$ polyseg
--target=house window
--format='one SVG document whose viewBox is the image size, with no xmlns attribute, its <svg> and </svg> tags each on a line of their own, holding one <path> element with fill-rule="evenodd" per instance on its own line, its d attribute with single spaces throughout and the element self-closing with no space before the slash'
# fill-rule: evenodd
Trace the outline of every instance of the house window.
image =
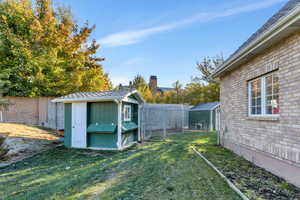
<svg viewBox="0 0 300 200">
<path fill-rule="evenodd" d="M 248 83 L 249 91 L 249 97 L 248 102 L 249 100 L 249 115 L 252 116 L 275 116 L 279 114 L 279 90 L 278 71 L 271 73 L 253 80 Z"/>
<path fill-rule="evenodd" d="M 123 110 L 124 114 L 124 121 L 131 121 L 131 106 L 129 105 L 124 105 L 124 112 Z"/>
</svg>

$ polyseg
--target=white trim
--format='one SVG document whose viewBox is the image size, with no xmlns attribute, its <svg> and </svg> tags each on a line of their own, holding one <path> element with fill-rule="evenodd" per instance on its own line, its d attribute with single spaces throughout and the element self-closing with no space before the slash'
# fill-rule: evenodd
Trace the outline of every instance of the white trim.
<svg viewBox="0 0 300 200">
<path fill-rule="evenodd" d="M 73 147 L 86 148 L 87 146 L 87 130 L 86 132 L 87 126 L 87 103 L 85 102 L 81 103 L 72 103 L 72 122 L 71 146 Z M 79 108 L 79 113 L 78 111 Z"/>
<path fill-rule="evenodd" d="M 138 104 L 140 103 L 136 100 L 128 97 L 126 97 L 121 100 L 124 102 L 136 104 Z"/>
<path fill-rule="evenodd" d="M 133 94 L 135 94 L 141 101 L 141 103 L 145 103 L 144 99 L 142 97 L 138 92 L 137 90 L 134 90 L 132 91 L 127 94 L 126 95 L 123 99 L 128 97 Z"/>
<path fill-rule="evenodd" d="M 117 139 L 117 148 L 120 149 L 122 148 L 122 102 L 120 102 L 122 101 L 118 102 L 118 119 L 117 134 L 118 134 Z"/>
<path fill-rule="evenodd" d="M 116 147 L 117 148 L 106 148 L 90 147 L 83 148 L 79 147 L 73 147 L 71 148 L 78 149 L 84 149 L 97 150 L 112 151 L 118 151 L 123 150 L 132 146 L 135 144 L 137 144 L 137 142 L 133 142 L 129 144 L 120 148 Z"/>
<path fill-rule="evenodd" d="M 210 131 L 213 131 L 213 110 L 210 110 Z"/>
<path fill-rule="evenodd" d="M 126 122 L 131 121 L 132 117 L 132 106 L 130 105 L 124 105 L 123 108 L 123 113 L 124 119 L 122 119 Z M 127 112 L 128 116 L 124 115 L 126 114 L 126 110 L 127 108 Z"/>
<path fill-rule="evenodd" d="M 3 113 L 4 112 L 0 111 L 0 122 L 3 122 Z"/>
<path fill-rule="evenodd" d="M 250 81 L 248 81 L 248 116 L 251 117 L 269 117 L 273 118 L 272 117 L 276 118 L 280 117 L 280 112 L 279 110 L 279 114 L 266 114 L 266 77 L 270 76 L 275 73 L 277 72 L 278 74 L 278 71 L 275 71 L 256 78 Z M 251 103 L 252 96 L 251 89 L 251 83 L 258 80 L 261 80 L 261 114 L 252 114 Z"/>
<path fill-rule="evenodd" d="M 98 102 L 109 101 L 113 101 L 118 100 L 118 98 L 114 98 L 108 97 L 110 98 L 97 97 L 99 98 L 82 98 L 66 99 L 54 99 L 50 101 L 53 103 L 64 103 L 81 102 Z"/>
<path fill-rule="evenodd" d="M 220 103 L 219 103 L 212 108 L 210 109 L 212 110 L 216 109 L 219 105 L 220 107 Z"/>
<path fill-rule="evenodd" d="M 138 104 L 138 141 L 141 141 L 141 126 L 140 128 L 141 121 L 140 116 L 141 116 L 140 112 L 141 113 L 140 107 Z"/>
</svg>

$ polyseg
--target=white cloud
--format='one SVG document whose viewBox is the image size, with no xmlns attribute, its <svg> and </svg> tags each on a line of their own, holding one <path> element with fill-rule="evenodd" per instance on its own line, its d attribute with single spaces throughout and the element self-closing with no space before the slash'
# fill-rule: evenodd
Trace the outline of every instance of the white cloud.
<svg viewBox="0 0 300 200">
<path fill-rule="evenodd" d="M 131 79 L 127 76 L 116 75 L 110 74 L 110 78 L 114 87 L 118 86 L 120 84 L 124 85 L 128 85 L 128 84 Z"/>
<path fill-rule="evenodd" d="M 122 46 L 134 44 L 140 42 L 144 39 L 152 35 L 172 30 L 196 23 L 204 23 L 220 18 L 236 15 L 244 13 L 250 12 L 269 7 L 287 0 L 265 0 L 263 1 L 243 6 L 229 9 L 222 12 L 213 12 L 199 13 L 195 15 L 185 19 L 170 23 L 161 25 L 155 27 L 138 30 L 127 31 L 115 33 L 106 36 L 98 41 L 101 45 L 108 47 Z"/>
<path fill-rule="evenodd" d="M 109 73 L 110 78 L 114 86 L 118 86 L 120 84 L 124 85 L 128 85 L 130 80 L 132 80 L 138 73 L 139 75 L 138 71 L 141 69 L 140 65 L 147 60 L 146 58 L 142 57 L 135 57 L 124 61 L 114 67 L 114 68 L 119 69 L 118 72 L 113 73 Z M 124 75 L 121 73 L 119 72 L 125 71 L 126 69 L 126 75 Z"/>
</svg>

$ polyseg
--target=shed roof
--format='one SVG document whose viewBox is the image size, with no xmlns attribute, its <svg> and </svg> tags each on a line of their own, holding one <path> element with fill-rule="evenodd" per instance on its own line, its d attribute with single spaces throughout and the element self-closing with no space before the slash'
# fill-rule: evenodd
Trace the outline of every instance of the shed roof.
<svg viewBox="0 0 300 200">
<path fill-rule="evenodd" d="M 221 103 L 217 102 L 212 102 L 210 103 L 200 104 L 195 106 L 191 108 L 191 111 L 197 111 L 210 110 L 214 109 L 214 108 Z"/>
<path fill-rule="evenodd" d="M 118 100 L 123 100 L 128 97 L 132 95 L 133 95 L 137 98 L 140 103 L 145 102 L 136 90 L 129 91 L 131 90 L 114 90 L 112 91 L 108 91 L 88 92 L 80 92 L 74 93 L 53 99 L 52 102 L 65 102 L 84 101 L 99 101 Z"/>
<path fill-rule="evenodd" d="M 243 62 L 247 61 L 251 57 L 256 55 L 260 52 L 269 47 L 276 42 L 290 34 L 294 32 L 299 30 L 299 26 L 300 0 L 289 0 L 286 5 L 282 8 L 275 14 L 260 28 L 246 41 L 225 61 L 223 65 L 216 69 L 216 70 L 212 75 L 213 78 L 217 77 L 221 75 L 225 72 L 233 69 Z"/>
</svg>

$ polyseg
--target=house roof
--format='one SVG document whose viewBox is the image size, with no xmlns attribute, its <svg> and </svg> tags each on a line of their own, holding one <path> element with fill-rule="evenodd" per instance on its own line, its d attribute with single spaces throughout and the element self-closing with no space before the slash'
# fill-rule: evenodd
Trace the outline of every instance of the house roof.
<svg viewBox="0 0 300 200">
<path fill-rule="evenodd" d="M 159 87 L 157 88 L 163 92 L 166 92 L 171 91 L 176 89 L 173 88 L 163 87 Z"/>
<path fill-rule="evenodd" d="M 216 69 L 214 73 L 212 74 L 212 78 L 216 78 L 246 62 L 254 56 L 263 51 L 282 39 L 286 37 L 292 33 L 300 30 L 300 0 L 289 0 L 288 3 L 275 14 L 245 42 L 225 61 L 223 65 Z"/>
<path fill-rule="evenodd" d="M 215 107 L 221 103 L 217 102 L 212 102 L 210 103 L 200 104 L 195 106 L 190 109 L 192 111 L 198 111 L 211 110 L 215 108 Z"/>
<path fill-rule="evenodd" d="M 88 92 L 80 92 L 74 93 L 53 99 L 52 102 L 69 102 L 88 101 L 100 101 L 119 100 L 123 100 L 128 97 L 132 95 L 133 95 L 137 98 L 139 102 L 145 102 L 136 90 L 117 90 L 115 91 L 108 91 Z"/>
</svg>

